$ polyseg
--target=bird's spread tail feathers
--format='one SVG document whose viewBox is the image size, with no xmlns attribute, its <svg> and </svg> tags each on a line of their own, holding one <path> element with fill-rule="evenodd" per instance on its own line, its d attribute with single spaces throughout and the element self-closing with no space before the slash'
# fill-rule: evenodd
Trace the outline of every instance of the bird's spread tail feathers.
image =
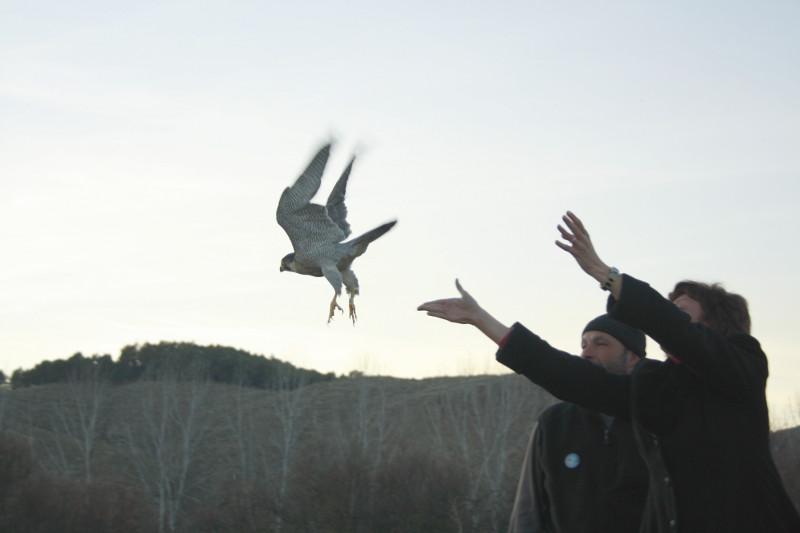
<svg viewBox="0 0 800 533">
<path fill-rule="evenodd" d="M 397 220 L 395 220 L 384 224 L 369 231 L 350 241 L 350 244 L 354 246 L 357 251 L 356 256 L 361 255 L 367 248 L 370 243 L 383 235 L 391 229 L 397 222 Z"/>
</svg>

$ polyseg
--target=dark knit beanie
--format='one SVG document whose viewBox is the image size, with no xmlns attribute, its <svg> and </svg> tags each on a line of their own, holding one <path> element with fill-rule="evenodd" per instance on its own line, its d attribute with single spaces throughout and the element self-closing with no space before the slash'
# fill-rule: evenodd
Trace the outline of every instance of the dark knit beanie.
<svg viewBox="0 0 800 533">
<path fill-rule="evenodd" d="M 583 334 L 587 331 L 600 331 L 609 334 L 618 340 L 627 348 L 642 358 L 646 357 L 646 339 L 644 334 L 640 331 L 611 318 L 606 315 L 601 315 L 590 321 L 583 330 Z"/>
</svg>

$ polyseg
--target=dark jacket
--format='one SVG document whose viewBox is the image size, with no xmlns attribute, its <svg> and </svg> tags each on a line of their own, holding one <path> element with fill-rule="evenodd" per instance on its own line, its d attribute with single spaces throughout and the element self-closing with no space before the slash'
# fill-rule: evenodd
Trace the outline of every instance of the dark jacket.
<svg viewBox="0 0 800 533">
<path fill-rule="evenodd" d="M 642 532 L 742 532 L 800 533 L 800 516 L 786 494 L 769 451 L 769 421 L 765 392 L 768 371 L 766 357 L 756 339 L 744 333 L 723 337 L 710 328 L 690 322 L 689 317 L 646 284 L 626 275 L 619 301 L 609 300 L 609 316 L 646 333 L 681 362 L 642 360 L 629 375 L 610 374 L 593 364 L 555 349 L 517 323 L 497 355 L 499 361 L 542 386 L 561 399 L 632 421 L 639 449 L 650 471 L 648 497 L 642 527 Z"/>
<path fill-rule="evenodd" d="M 534 430 L 525 460 L 508 533 L 637 533 L 641 522 L 647 488 L 647 468 L 638 453 L 631 425 L 624 421 L 607 417 L 573 404 L 563 402 L 553 406 L 542 413 Z"/>
</svg>

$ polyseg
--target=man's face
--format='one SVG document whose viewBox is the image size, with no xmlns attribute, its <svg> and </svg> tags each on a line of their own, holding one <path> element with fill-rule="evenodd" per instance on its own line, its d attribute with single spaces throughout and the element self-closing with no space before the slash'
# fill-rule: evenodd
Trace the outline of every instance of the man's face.
<svg viewBox="0 0 800 533">
<path fill-rule="evenodd" d="M 621 342 L 614 337 L 604 332 L 590 330 L 585 332 L 582 337 L 582 350 L 581 357 L 588 360 L 593 363 L 602 366 L 609 372 L 619 374 L 626 374 L 630 372 L 637 361 L 638 357 L 627 349 Z"/>
</svg>

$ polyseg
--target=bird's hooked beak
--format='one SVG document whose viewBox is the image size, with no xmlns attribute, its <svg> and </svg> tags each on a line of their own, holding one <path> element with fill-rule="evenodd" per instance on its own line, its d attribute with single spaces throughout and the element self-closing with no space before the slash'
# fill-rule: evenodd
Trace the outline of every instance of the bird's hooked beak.
<svg viewBox="0 0 800 533">
<path fill-rule="evenodd" d="M 294 263 L 294 257 L 295 259 L 294 253 L 290 253 L 281 259 L 280 270 L 281 272 L 286 271 L 290 271 L 295 272 Z"/>
</svg>

